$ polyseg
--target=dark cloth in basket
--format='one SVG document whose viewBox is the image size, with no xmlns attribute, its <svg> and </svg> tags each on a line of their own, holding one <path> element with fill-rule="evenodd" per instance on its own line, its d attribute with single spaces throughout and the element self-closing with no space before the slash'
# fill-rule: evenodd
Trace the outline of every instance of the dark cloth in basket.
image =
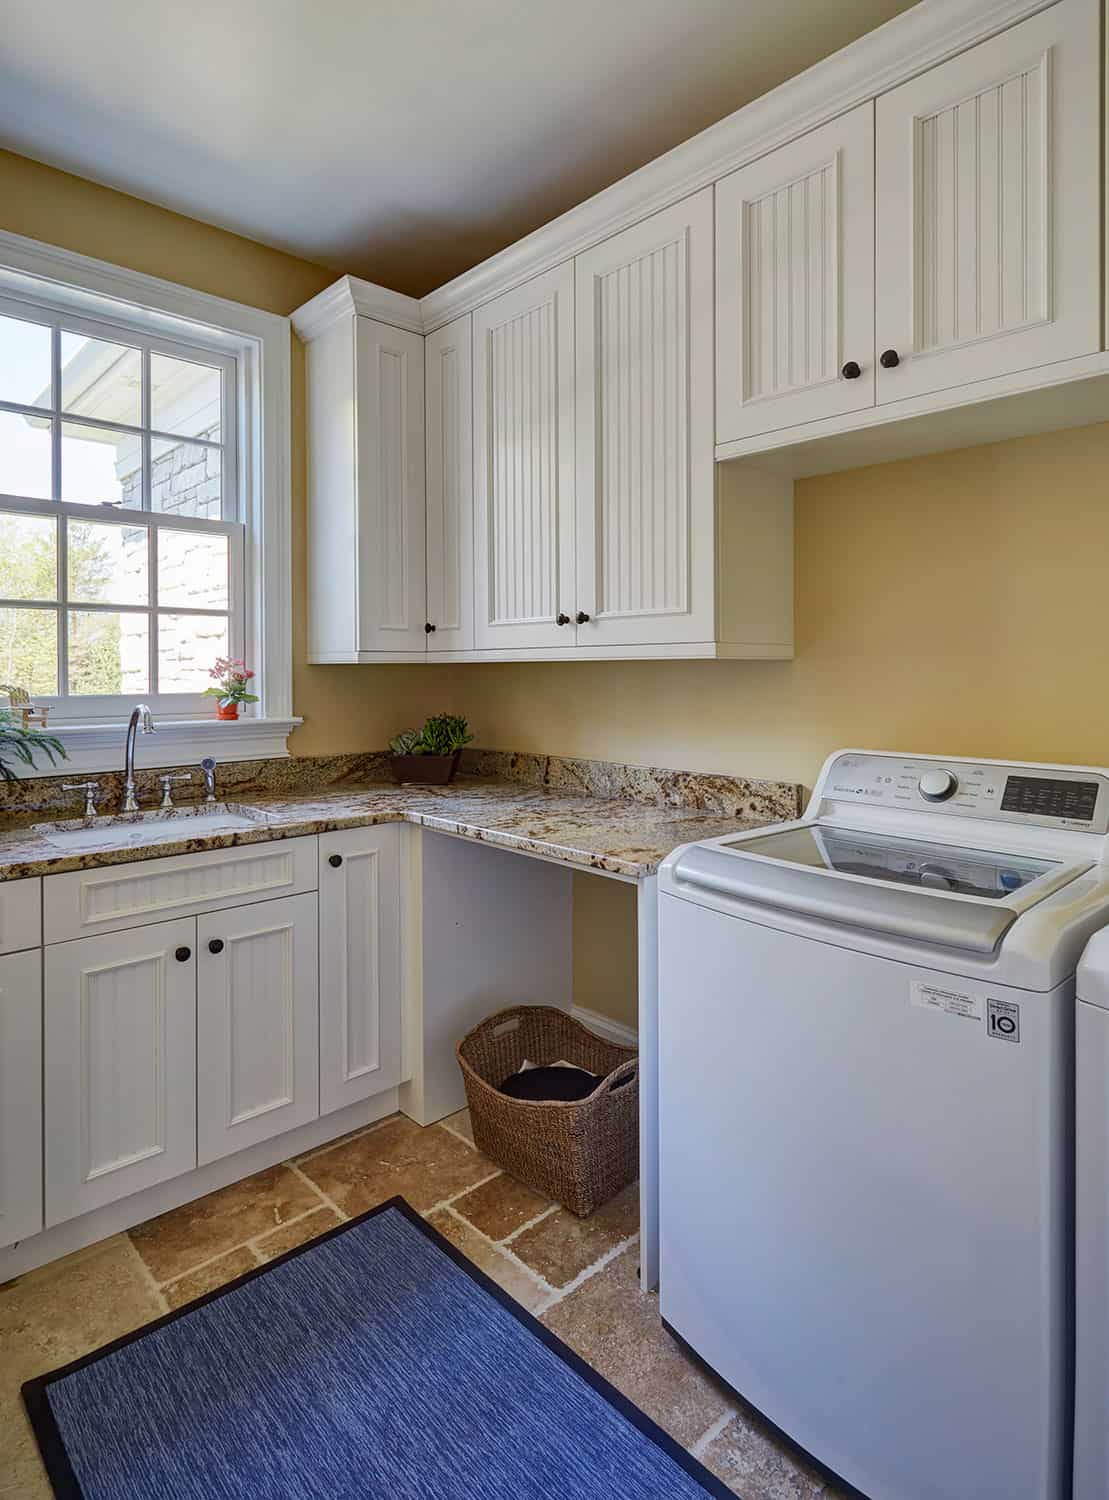
<svg viewBox="0 0 1109 1500">
<path fill-rule="evenodd" d="M 500 1091 L 511 1097 L 536 1102 L 563 1102 L 580 1100 L 589 1096 L 602 1082 L 601 1076 L 577 1067 L 540 1066 L 513 1073 L 500 1086 Z"/>
</svg>

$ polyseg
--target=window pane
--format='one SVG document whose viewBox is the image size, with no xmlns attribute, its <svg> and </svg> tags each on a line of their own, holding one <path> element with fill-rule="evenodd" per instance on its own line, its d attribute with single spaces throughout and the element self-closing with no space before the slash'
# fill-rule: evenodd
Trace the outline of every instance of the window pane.
<svg viewBox="0 0 1109 1500">
<path fill-rule="evenodd" d="M 228 620 L 226 616 L 186 616 L 169 614 L 158 616 L 159 693 L 201 692 L 212 684 L 208 674 L 218 656 L 227 656 L 229 648 Z"/>
<path fill-rule="evenodd" d="M 142 483 L 141 439 L 133 434 L 64 422 L 62 426 L 62 459 L 61 498 L 69 503 L 113 504 L 125 507 L 142 507 Z"/>
<path fill-rule="evenodd" d="M 38 499 L 50 499 L 52 494 L 51 423 L 50 418 L 35 418 L 0 411 L 0 493 Z"/>
<path fill-rule="evenodd" d="M 139 349 L 63 331 L 61 338 L 61 383 L 62 409 L 66 412 L 112 422 L 139 425 L 141 421 L 141 354 Z"/>
<path fill-rule="evenodd" d="M 0 317 L 0 400 L 26 405 L 52 407 L 51 372 L 51 329 L 47 326 L 8 317 Z"/>
<path fill-rule="evenodd" d="M 109 523 L 68 521 L 67 526 L 68 596 L 74 602 L 142 605 L 148 603 L 148 533 L 145 527 L 122 526 Z"/>
<path fill-rule="evenodd" d="M 0 517 L 0 598 L 24 600 L 53 600 L 57 598 L 57 523 L 52 519 L 3 513 Z"/>
<path fill-rule="evenodd" d="M 76 695 L 98 695 L 147 692 L 149 687 L 148 620 L 147 615 L 73 610 L 69 614 L 69 693 Z"/>
<path fill-rule="evenodd" d="M 200 608 L 228 609 L 228 566 L 229 542 L 226 536 L 158 528 L 158 591 L 160 604 Z"/>
<path fill-rule="evenodd" d="M 56 696 L 58 689 L 57 658 L 57 612 L 51 610 L 0 608 L 0 682 L 6 685 L 24 688 L 33 696 Z"/>
<path fill-rule="evenodd" d="M 151 510 L 202 519 L 220 519 L 222 514 L 221 491 L 221 464 L 222 450 L 193 443 L 155 437 L 152 441 L 152 485 Z"/>
<path fill-rule="evenodd" d="M 219 442 L 221 437 L 221 405 L 222 369 L 175 358 L 160 353 L 151 353 L 151 426 L 159 431 Z"/>
</svg>

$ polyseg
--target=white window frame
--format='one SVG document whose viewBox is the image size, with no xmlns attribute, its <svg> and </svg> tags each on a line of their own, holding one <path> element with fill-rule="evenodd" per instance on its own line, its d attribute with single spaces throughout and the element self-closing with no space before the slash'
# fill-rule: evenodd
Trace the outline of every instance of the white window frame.
<svg viewBox="0 0 1109 1500">
<path fill-rule="evenodd" d="M 0 298 L 70 320 L 113 325 L 119 337 L 129 329 L 147 339 L 184 345 L 233 358 L 236 374 L 235 423 L 224 453 L 234 453 L 238 517 L 229 527 L 241 538 L 242 635 L 232 654 L 245 655 L 255 669 L 258 700 L 237 724 L 218 721 L 211 698 L 202 707 L 176 694 L 155 706 L 156 736 L 140 737 L 138 761 L 147 765 L 188 764 L 207 754 L 234 760 L 287 756 L 287 736 L 301 721 L 292 714 L 290 321 L 286 318 L 0 230 Z M 58 730 L 68 754 L 63 773 L 117 768 L 130 699 L 82 700 L 97 706 L 79 722 L 68 722 L 60 699 Z M 123 509 L 41 502 L 33 505 L 34 513 L 76 514 L 87 520 L 125 517 Z M 184 521 L 167 512 L 164 525 L 177 527 Z M 32 774 L 59 774 L 41 763 Z M 19 503 L 0 499 L 0 508 L 21 509 Z M 135 512 L 150 523 L 151 511 Z"/>
</svg>

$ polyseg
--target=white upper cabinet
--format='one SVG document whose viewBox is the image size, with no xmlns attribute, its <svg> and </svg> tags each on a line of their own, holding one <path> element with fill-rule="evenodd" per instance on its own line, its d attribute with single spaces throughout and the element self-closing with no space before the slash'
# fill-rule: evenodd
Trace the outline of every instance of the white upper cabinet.
<svg viewBox="0 0 1109 1500">
<path fill-rule="evenodd" d="M 573 646 L 575 637 L 574 468 L 574 398 L 573 266 L 568 262 L 487 303 L 474 314 L 474 433 L 475 645 L 482 650 Z"/>
<path fill-rule="evenodd" d="M 873 314 L 874 256 L 874 105 L 869 103 L 730 174 L 716 185 L 717 391 L 717 441 L 723 442 L 869 407 L 875 398 Z"/>
<path fill-rule="evenodd" d="M 469 315 L 431 333 L 425 340 L 426 393 L 426 467 L 427 647 L 429 651 L 466 651 L 473 648 L 473 476 L 472 323 Z"/>
<path fill-rule="evenodd" d="M 1100 12 L 1096 0 L 1062 0 L 1039 14 L 893 90 L 877 100 L 877 277 L 876 340 L 885 365 L 878 373 L 878 400 L 894 401 L 1087 354 L 1100 349 Z"/>
<path fill-rule="evenodd" d="M 423 659 L 426 649 L 423 336 L 363 316 L 347 315 L 334 322 L 308 345 L 309 435 L 309 635 L 311 660 L 318 662 Z"/>
<path fill-rule="evenodd" d="M 713 189 L 707 188 L 575 258 L 577 453 L 576 516 L 577 568 L 571 602 L 579 647 L 711 641 L 715 635 L 714 593 L 713 278 Z"/>
</svg>

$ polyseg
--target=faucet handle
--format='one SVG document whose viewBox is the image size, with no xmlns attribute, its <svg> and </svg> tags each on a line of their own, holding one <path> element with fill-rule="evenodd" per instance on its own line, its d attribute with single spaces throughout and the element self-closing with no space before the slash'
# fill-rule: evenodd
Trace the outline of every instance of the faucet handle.
<svg viewBox="0 0 1109 1500">
<path fill-rule="evenodd" d="M 84 817 L 93 818 L 97 816 L 96 801 L 99 791 L 99 782 L 93 778 L 85 781 L 76 783 L 63 783 L 62 790 L 67 791 L 82 791 L 85 795 Z"/>
<path fill-rule="evenodd" d="M 192 778 L 191 770 L 179 773 L 168 773 L 157 777 L 162 789 L 162 798 L 160 806 L 162 810 L 169 810 L 173 808 L 172 789 L 173 784 L 183 782 L 190 782 Z"/>
<path fill-rule="evenodd" d="M 205 803 L 212 803 L 216 800 L 215 796 L 216 782 L 215 775 L 217 763 L 214 757 L 208 756 L 203 758 L 200 764 L 204 779 L 205 791 Z"/>
</svg>

